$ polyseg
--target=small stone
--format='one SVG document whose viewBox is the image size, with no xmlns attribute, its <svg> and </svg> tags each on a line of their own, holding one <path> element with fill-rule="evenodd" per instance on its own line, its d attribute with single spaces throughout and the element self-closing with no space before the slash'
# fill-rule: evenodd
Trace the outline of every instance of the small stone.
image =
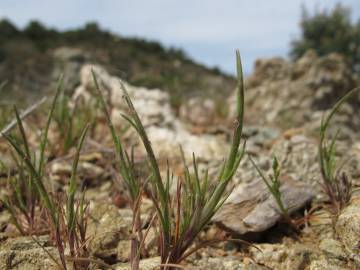
<svg viewBox="0 0 360 270">
<path fill-rule="evenodd" d="M 322 251 L 326 254 L 330 254 L 329 255 L 338 259 L 344 259 L 347 257 L 344 251 L 340 242 L 336 240 L 327 238 L 329 239 L 324 239 L 321 241 L 319 246 Z"/>
<path fill-rule="evenodd" d="M 154 258 L 149 258 L 141 260 L 140 263 L 140 270 L 151 270 L 156 269 L 156 267 L 160 265 L 160 257 L 152 257 Z M 123 264 L 118 264 L 114 266 L 113 267 L 117 270 L 132 270 L 130 265 L 127 262 L 126 264 L 122 263 Z"/>
<path fill-rule="evenodd" d="M 117 248 L 120 241 L 123 240 L 129 239 L 129 232 L 130 228 L 126 226 L 126 224 L 120 213 L 117 208 L 113 205 L 103 204 L 92 204 L 90 209 L 91 217 L 91 221 L 89 225 L 88 231 L 88 235 L 92 236 L 90 243 L 90 251 L 93 256 L 98 257 L 109 263 L 117 262 L 118 250 Z"/>
<path fill-rule="evenodd" d="M 243 136 L 256 145 L 265 146 L 269 146 L 274 140 L 280 136 L 280 132 L 278 129 L 269 127 L 259 126 L 254 126 L 245 126 L 243 132 Z"/>
<path fill-rule="evenodd" d="M 23 269 L 36 270 L 45 269 L 54 270 L 58 269 L 55 263 L 50 259 L 48 254 L 30 237 L 18 237 L 16 238 L 9 238 L 3 242 L 1 242 L 0 249 L 0 269 Z M 42 236 L 37 239 L 46 250 L 56 258 L 58 258 L 58 254 L 56 248 L 50 246 L 50 244 L 48 236 Z"/>
<path fill-rule="evenodd" d="M 210 269 L 223 270 L 264 270 L 269 269 L 263 266 L 258 265 L 254 263 L 248 263 L 246 264 L 240 260 L 236 258 L 232 257 L 228 256 L 230 257 L 215 258 L 209 257 L 204 257 L 200 259 L 196 260 L 191 264 L 189 265 L 189 269 L 198 270 L 206 270 Z"/>
<path fill-rule="evenodd" d="M 131 252 L 131 240 L 123 240 L 119 242 L 117 248 L 117 260 L 121 262 L 126 262 L 130 260 Z"/>
<path fill-rule="evenodd" d="M 251 247 L 250 252 L 255 261 L 260 264 L 269 267 L 270 269 L 289 270 L 301 270 L 306 269 L 312 259 L 320 257 L 316 250 L 310 246 L 305 245 L 296 243 L 290 243 L 290 245 L 282 244 L 260 244 L 256 245 L 258 249 Z"/>
<path fill-rule="evenodd" d="M 179 113 L 179 117 L 183 119 L 184 122 L 189 123 L 197 127 L 202 126 L 207 126 L 213 124 L 216 116 L 216 108 L 215 103 L 213 100 L 205 98 L 200 98 L 191 98 L 184 103 L 180 108 Z"/>
<path fill-rule="evenodd" d="M 318 259 L 320 260 L 316 260 L 312 261 L 308 269 L 311 270 L 349 270 L 349 267 L 344 263 L 343 263 L 336 261 L 332 261 L 332 262 L 325 259 Z"/>
</svg>

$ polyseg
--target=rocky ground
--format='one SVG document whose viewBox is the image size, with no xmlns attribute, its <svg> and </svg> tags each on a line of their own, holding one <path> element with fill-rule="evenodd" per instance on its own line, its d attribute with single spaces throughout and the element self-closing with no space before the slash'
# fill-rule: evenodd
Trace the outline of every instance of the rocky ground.
<svg viewBox="0 0 360 270">
<path fill-rule="evenodd" d="M 232 182 L 233 191 L 210 225 L 198 236 L 202 240 L 210 240 L 220 235 L 229 240 L 201 249 L 184 262 L 185 269 L 299 269 L 360 269 L 360 197 L 355 191 L 360 182 L 360 140 L 358 131 L 360 127 L 359 106 L 360 94 L 343 105 L 331 124 L 330 133 L 340 130 L 337 153 L 340 164 L 346 160 L 341 169 L 352 179 L 354 189 L 349 204 L 336 216 L 332 216 L 326 206 L 326 197 L 321 188 L 321 175 L 318 163 L 318 132 L 322 115 L 330 109 L 336 101 L 360 82 L 340 56 L 336 54 L 318 58 L 311 50 L 295 63 L 278 58 L 257 61 L 254 72 L 246 80 L 246 99 L 244 137 L 247 141 L 247 153 L 252 155 L 263 171 L 270 171 L 273 154 L 278 157 L 282 170 L 281 176 L 283 200 L 295 220 L 302 221 L 301 233 L 295 234 L 283 223 L 276 203 L 247 157 L 242 162 Z M 113 167 L 114 153 L 109 133 L 103 119 L 97 111 L 98 105 L 92 94 L 93 86 L 90 68 L 94 69 L 111 109 L 111 117 L 128 145 L 135 145 L 135 156 L 140 177 L 146 177 L 145 152 L 132 129 L 123 129 L 127 122 L 119 115 L 126 110 L 118 78 L 110 75 L 102 66 L 85 64 L 75 68 L 69 81 L 75 82 L 69 103 L 69 108 L 92 108 L 96 122 L 82 152 L 79 168 L 79 185 L 86 188 L 86 198 L 90 203 L 90 212 L 88 228 L 89 245 L 91 256 L 102 260 L 116 269 L 129 269 L 130 246 L 132 214 L 128 207 L 123 185 Z M 210 175 L 215 174 L 230 145 L 229 139 L 234 115 L 234 96 L 221 101 L 203 97 L 186 100 L 176 112 L 171 106 L 169 94 L 159 89 L 147 89 L 124 83 L 142 120 L 161 166 L 162 171 L 166 174 L 166 161 L 170 160 L 175 176 L 180 176 L 180 144 L 187 160 L 191 163 L 191 153 L 195 153 L 202 167 L 208 167 Z M 31 237 L 19 235 L 11 222 L 10 213 L 0 205 L 0 269 L 57 269 L 46 253 Z M 56 190 L 66 189 L 74 151 L 71 147 L 65 154 L 62 150 L 60 128 L 55 124 L 51 127 L 49 155 L 51 159 L 47 165 L 47 175 Z M 154 269 L 159 263 L 156 241 L 157 237 L 156 230 L 150 230 L 145 245 L 150 257 L 142 260 L 140 269 Z M 39 131 L 38 121 L 40 116 L 29 115 L 25 123 L 26 131 L 31 134 L 29 141 L 30 145 L 36 145 Z M 0 158 L 10 169 L 13 165 L 6 144 L 0 137 Z M 141 216 L 148 221 L 153 210 L 152 202 L 144 197 Z M 51 240 L 46 234 L 37 239 L 48 252 L 57 256 Z M 1 172 L 1 197 L 8 193 L 6 172 Z M 245 239 L 249 244 L 229 239 Z M 91 269 L 99 269 L 99 265 L 94 264 Z"/>
</svg>

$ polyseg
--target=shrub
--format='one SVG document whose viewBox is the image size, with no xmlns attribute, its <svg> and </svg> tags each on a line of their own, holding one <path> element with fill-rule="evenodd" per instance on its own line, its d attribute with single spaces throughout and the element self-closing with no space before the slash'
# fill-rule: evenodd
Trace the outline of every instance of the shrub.
<svg viewBox="0 0 360 270">
<path fill-rule="evenodd" d="M 12 24 L 9 20 L 3 19 L 4 20 L 0 20 L 0 39 L 5 39 L 12 38 L 16 37 L 19 33 L 19 32 L 15 25 Z"/>
<path fill-rule="evenodd" d="M 326 10 L 310 15 L 306 8 L 303 9 L 302 18 L 300 23 L 301 29 L 301 37 L 292 41 L 291 44 L 291 56 L 295 59 L 300 57 L 309 49 L 314 49 L 318 55 L 324 55 L 335 52 L 342 54 L 348 58 L 356 69 L 360 72 L 360 19 L 355 25 L 351 21 L 351 10 L 339 4 L 331 11 Z"/>
</svg>

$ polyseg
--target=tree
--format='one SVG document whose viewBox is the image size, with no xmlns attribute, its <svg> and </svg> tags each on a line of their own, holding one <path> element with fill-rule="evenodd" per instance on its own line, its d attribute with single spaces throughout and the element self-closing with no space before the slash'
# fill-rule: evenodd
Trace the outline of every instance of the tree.
<svg viewBox="0 0 360 270">
<path fill-rule="evenodd" d="M 350 60 L 356 70 L 360 65 L 360 18 L 357 24 L 352 23 L 351 18 L 351 10 L 338 3 L 332 11 L 324 10 L 311 15 L 306 8 L 303 9 L 301 23 L 301 38 L 291 41 L 291 50 L 290 54 L 293 59 L 297 59 L 303 55 L 308 49 L 313 49 L 320 55 L 324 55 L 335 52 L 342 54 Z"/>
<path fill-rule="evenodd" d="M 13 38 L 19 34 L 19 32 L 17 28 L 8 20 L 6 19 L 2 19 L 4 20 L 0 20 L 0 38 L 4 39 L 7 38 Z"/>
<path fill-rule="evenodd" d="M 29 37 L 31 39 L 35 41 L 41 40 L 47 37 L 47 33 L 48 31 L 45 26 L 43 26 L 40 22 L 36 21 L 30 21 L 29 23 L 24 30 L 25 35 Z"/>
<path fill-rule="evenodd" d="M 34 21 L 30 21 L 23 31 L 23 35 L 24 34 L 26 38 L 30 39 L 36 46 L 40 51 L 46 51 L 51 45 L 52 44 L 56 43 L 56 39 L 58 38 L 58 34 L 56 30 L 54 29 L 48 28 L 41 23 L 37 21 L 33 20 Z"/>
</svg>

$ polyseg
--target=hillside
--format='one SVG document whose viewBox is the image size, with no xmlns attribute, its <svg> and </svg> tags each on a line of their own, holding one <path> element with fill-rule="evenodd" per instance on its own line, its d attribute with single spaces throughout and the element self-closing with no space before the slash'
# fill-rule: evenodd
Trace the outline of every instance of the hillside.
<svg viewBox="0 0 360 270">
<path fill-rule="evenodd" d="M 94 23 L 90 23 L 79 29 L 75 29 L 63 32 L 47 28 L 38 22 L 31 22 L 23 30 L 17 29 L 10 21 L 4 20 L 0 22 L 0 81 L 8 81 L 6 92 L 8 96 L 22 97 L 25 92 L 27 97 L 36 97 L 41 93 L 47 92 L 51 84 L 60 73 L 64 72 L 68 80 L 67 86 L 70 90 L 80 82 L 74 80 L 74 75 L 78 73 L 80 66 L 85 63 L 96 63 L 105 66 L 110 73 L 126 80 L 136 86 L 143 86 L 149 88 L 159 88 L 171 93 L 172 104 L 178 106 L 183 98 L 196 95 L 227 95 L 234 88 L 234 80 L 231 76 L 223 74 L 216 68 L 210 69 L 191 60 L 182 50 L 171 48 L 165 48 L 157 42 L 136 38 L 126 38 L 101 29 Z"/>
<path fill-rule="evenodd" d="M 257 60 L 253 72 L 245 80 L 239 75 L 237 87 L 233 78 L 195 63 L 186 57 L 182 51 L 164 48 L 158 43 L 115 36 L 91 24 L 82 29 L 60 33 L 33 23 L 21 31 L 4 21 L 0 24 L 1 78 L 9 81 L 3 92 L 17 100 L 38 101 L 40 96 L 55 93 L 55 82 L 61 73 L 65 73 L 64 96 L 60 86 L 47 105 L 39 105 L 24 116 L 32 106 L 0 106 L 0 269 L 16 270 L 21 269 L 87 270 L 91 269 L 232 270 L 287 270 L 360 269 L 359 237 L 360 233 L 360 87 L 360 78 L 344 55 L 336 53 L 321 55 L 310 49 L 296 61 L 277 57 Z M 235 62 L 240 64 L 240 54 Z M 0 98 L 0 104 L 8 104 Z"/>
<path fill-rule="evenodd" d="M 160 183 L 166 183 L 166 196 L 171 215 L 172 239 L 176 239 L 177 220 L 198 220 L 208 208 L 196 190 L 196 183 L 200 183 L 206 198 L 211 198 L 222 184 L 218 177 L 224 169 L 221 165 L 233 142 L 231 134 L 238 134 L 241 142 L 246 141 L 245 154 L 223 194 L 223 205 L 193 241 L 193 246 L 203 247 L 179 262 L 182 269 L 204 270 L 208 269 L 231 270 L 245 269 L 264 270 L 288 270 L 359 269 L 360 201 L 360 188 L 359 92 L 352 91 L 351 99 L 340 107 L 333 117 L 324 144 L 333 146 L 328 165 L 332 166 L 332 182 L 326 182 L 318 149 L 325 147 L 319 140 L 319 127 L 323 115 L 330 115 L 330 107 L 360 81 L 341 55 L 318 56 L 314 51 L 308 51 L 299 61 L 291 62 L 281 58 L 259 59 L 256 63 L 254 73 L 247 78 L 245 85 L 245 107 L 243 131 L 232 132 L 236 115 L 234 93 L 222 103 L 228 110 L 227 115 L 219 115 L 213 100 L 206 98 L 192 98 L 183 103 L 177 113 L 170 105 L 171 95 L 165 91 L 134 86 L 109 73 L 105 66 L 90 64 L 78 64 L 78 72 L 70 70 L 81 51 L 63 47 L 54 51 L 54 56 L 69 55 L 65 70 L 73 74 L 73 82 L 78 81 L 76 87 L 65 84 L 72 96 L 55 102 L 53 120 L 49 126 L 43 174 L 37 164 L 43 138 L 40 131 L 46 128 L 47 108 L 39 108 L 0 136 L 0 269 L 60 269 L 56 264 L 65 258 L 63 269 L 130 269 L 131 255 L 129 251 L 135 238 L 132 190 L 127 178 L 146 188 L 140 196 L 139 229 L 145 250 L 141 254 L 140 269 L 158 269 L 163 226 L 158 206 L 157 184 L 153 178 L 150 151 L 160 176 Z M 76 236 L 82 249 L 71 256 L 68 213 L 76 204 Z M 120 152 L 115 147 L 109 127 L 113 127 L 124 148 L 128 163 L 121 162 Z M 98 95 L 106 97 L 101 108 L 94 96 L 95 83 L 91 71 L 97 77 Z M 43 195 L 33 191 L 35 180 L 44 184 Z M 0 114 L 3 123 L 8 124 L 14 115 Z M 183 225 L 187 233 L 199 223 L 193 222 Z M 55 205 L 62 222 L 50 215 Z M 272 186 L 265 184 L 259 172 L 270 179 Z M 40 196 L 48 199 L 50 207 L 44 204 Z M 73 193 L 75 205 L 67 199 Z M 335 140 L 329 139 L 334 132 L 338 135 Z M 88 131 L 86 138 L 82 140 L 83 130 Z M 278 158 L 279 168 L 273 160 L 274 155 Z M 59 226 L 59 232 L 54 230 L 55 225 Z M 214 243 L 205 247 L 203 243 Z M 65 251 L 59 245 L 66 245 Z"/>
</svg>

